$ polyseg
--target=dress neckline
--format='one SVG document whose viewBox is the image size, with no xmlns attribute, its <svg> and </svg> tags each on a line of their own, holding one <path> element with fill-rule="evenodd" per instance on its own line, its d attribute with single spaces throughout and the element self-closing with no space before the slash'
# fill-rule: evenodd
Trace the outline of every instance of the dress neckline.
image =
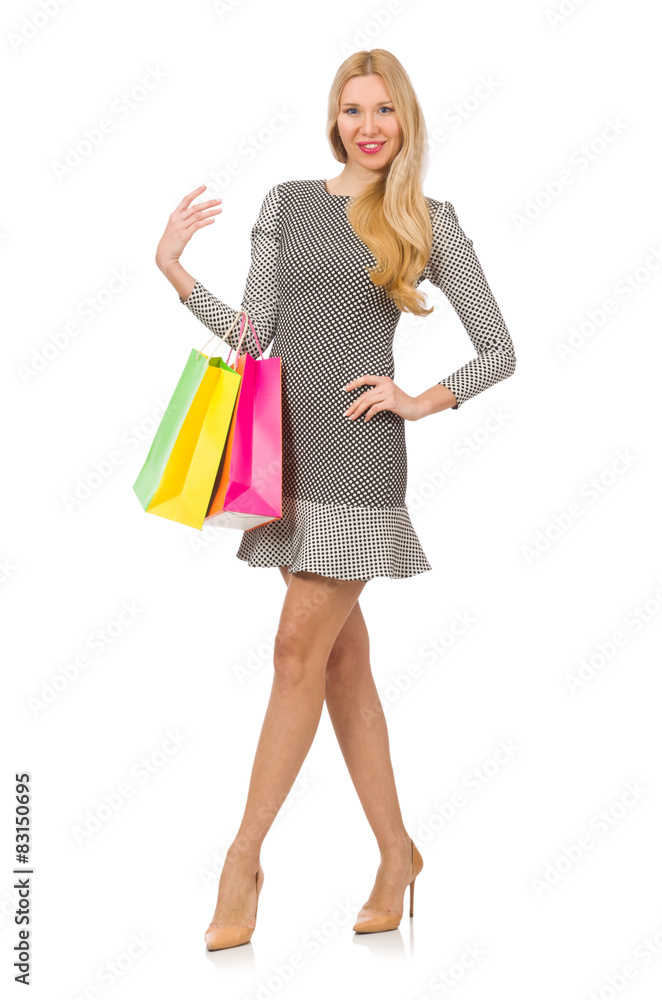
<svg viewBox="0 0 662 1000">
<path fill-rule="evenodd" d="M 325 192 L 329 197 L 336 198 L 341 198 L 348 199 L 356 196 L 343 195 L 339 194 L 333 194 L 327 189 L 326 184 L 326 180 L 321 178 L 320 182 Z"/>
</svg>

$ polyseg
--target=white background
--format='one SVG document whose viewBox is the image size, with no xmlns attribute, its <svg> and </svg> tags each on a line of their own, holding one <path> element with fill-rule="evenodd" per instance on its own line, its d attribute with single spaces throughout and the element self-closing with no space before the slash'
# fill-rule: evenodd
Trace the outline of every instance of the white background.
<svg viewBox="0 0 662 1000">
<path fill-rule="evenodd" d="M 662 588 L 659 517 L 659 305 L 661 261 L 658 46 L 648 3 L 507 2 L 366 4 L 155 2 L 52 2 L 49 17 L 35 1 L 3 6 L 3 204 L 0 216 L 4 362 L 0 370 L 4 456 L 0 605 L 4 623 L 3 818 L 0 892 L 2 979 L 13 977 L 14 773 L 30 771 L 33 794 L 32 994 L 39 998 L 379 996 L 407 1000 L 438 996 L 642 1000 L 658 996 L 662 979 L 659 673 Z M 388 934 L 354 935 L 350 925 L 372 887 L 379 857 L 325 712 L 299 779 L 263 845 L 264 884 L 254 939 L 245 947 L 209 954 L 202 938 L 215 906 L 219 868 L 239 822 L 272 676 L 271 649 L 285 591 L 278 569 L 254 569 L 235 557 L 240 532 L 218 532 L 199 549 L 200 532 L 144 513 L 131 488 L 189 351 L 209 338 L 155 266 L 154 251 L 172 208 L 202 181 L 223 197 L 223 216 L 192 238 L 183 265 L 230 306 L 238 309 L 250 260 L 249 233 L 266 191 L 278 181 L 339 175 L 324 134 L 328 91 L 337 67 L 351 50 L 386 47 L 402 61 L 421 101 L 433 147 L 424 193 L 452 203 L 485 271 L 515 343 L 517 373 L 459 408 L 407 425 L 410 513 L 434 571 L 403 580 L 373 579 L 359 599 L 370 630 L 372 667 L 386 710 L 403 814 L 426 862 L 416 886 L 416 916 Z M 396 381 L 410 394 L 421 392 L 473 357 L 470 340 L 440 291 L 424 284 L 436 311 L 427 321 L 403 316 L 396 332 Z M 59 173 L 67 152 L 108 116 L 114 129 L 76 165 Z M 460 613 L 472 622 L 440 655 L 429 652 Z M 240 174 L 218 188 L 214 178 L 234 159 Z M 68 682 L 63 671 L 83 653 L 89 664 Z M 114 636 L 100 653 L 89 642 L 99 628 Z M 136 609 L 130 625 L 114 628 L 124 603 Z M 73 506 L 68 501 L 88 478 L 95 486 Z M 82 840 L 77 834 L 97 811 L 104 817 Z M 292 118 L 278 133 L 268 123 L 281 111 Z M 163 74 L 153 90 L 140 90 L 147 73 Z M 486 779 L 477 791 L 466 780 L 475 767 Z M 460 964 L 470 946 L 481 953 L 471 966 Z M 80 312 L 87 299 L 97 304 L 91 321 Z M 109 296 L 115 271 L 127 282 Z M 552 189 L 563 170 L 572 183 Z M 107 795 L 122 805 L 103 813 Z"/>
</svg>

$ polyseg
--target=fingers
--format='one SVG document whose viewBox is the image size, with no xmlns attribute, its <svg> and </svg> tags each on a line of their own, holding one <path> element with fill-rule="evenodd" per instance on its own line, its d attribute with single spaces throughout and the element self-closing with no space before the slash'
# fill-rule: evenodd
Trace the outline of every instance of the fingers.
<svg viewBox="0 0 662 1000">
<path fill-rule="evenodd" d="M 365 413 L 364 420 L 368 420 L 376 413 L 384 409 L 390 409 L 395 412 L 395 396 L 389 392 L 388 382 L 395 388 L 395 384 L 389 376 L 378 376 L 368 374 L 349 382 L 343 389 L 349 389 L 363 385 L 369 384 L 369 388 L 350 404 L 342 415 L 353 421 Z"/>
<path fill-rule="evenodd" d="M 356 419 L 371 408 L 375 403 L 384 401 L 384 397 L 375 398 L 374 391 L 369 390 L 364 393 L 356 400 L 343 412 L 343 416 L 347 416 L 351 420 Z"/>
<path fill-rule="evenodd" d="M 342 387 L 343 389 L 348 390 L 355 387 L 369 383 L 376 385 L 385 380 L 391 381 L 388 375 L 386 376 L 367 374 L 363 376 L 352 380 Z"/>
<path fill-rule="evenodd" d="M 364 422 L 368 422 L 375 413 L 385 409 L 391 409 L 387 406 L 385 401 L 374 402 L 371 406 L 359 409 L 355 412 L 347 414 L 349 420 L 355 420 L 359 418 L 363 415 Z"/>
<path fill-rule="evenodd" d="M 214 206 L 218 203 L 212 199 L 212 201 L 195 206 L 194 210 L 183 216 L 183 219 L 187 221 L 193 220 L 196 222 L 205 221 L 215 221 L 211 217 L 223 211 L 221 207 L 216 208 L 212 208 L 205 210 L 206 205 Z"/>
<path fill-rule="evenodd" d="M 200 195 L 207 186 L 206 184 L 203 184 L 185 196 L 177 207 L 177 211 L 181 211 L 182 213 L 186 213 L 194 199 Z M 194 208 L 194 212 L 222 203 L 222 199 L 218 198 L 219 199 L 212 199 L 206 202 L 198 204 Z"/>
<path fill-rule="evenodd" d="M 206 202 L 196 204 L 189 211 L 185 213 L 184 217 L 188 218 L 195 214 L 217 205 L 220 205 L 222 199 L 212 199 Z"/>
<path fill-rule="evenodd" d="M 179 211 L 187 209 L 193 200 L 203 191 L 206 186 L 205 184 L 202 184 L 193 191 L 184 196 L 184 197 L 177 207 Z"/>
</svg>

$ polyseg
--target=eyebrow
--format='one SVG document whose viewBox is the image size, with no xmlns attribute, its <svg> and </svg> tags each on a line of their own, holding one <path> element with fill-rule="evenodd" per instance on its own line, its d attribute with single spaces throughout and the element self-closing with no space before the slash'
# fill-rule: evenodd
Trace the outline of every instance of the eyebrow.
<svg viewBox="0 0 662 1000">
<path fill-rule="evenodd" d="M 375 103 L 375 107 L 378 107 L 394 103 L 390 100 L 386 100 Z M 352 106 L 356 107 L 360 106 L 357 102 L 343 102 L 340 107 L 348 106 Z"/>
</svg>

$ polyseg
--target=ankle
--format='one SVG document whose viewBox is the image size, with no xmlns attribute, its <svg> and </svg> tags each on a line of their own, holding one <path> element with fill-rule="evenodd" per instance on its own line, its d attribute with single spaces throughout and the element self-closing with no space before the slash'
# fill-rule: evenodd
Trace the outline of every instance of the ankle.
<svg viewBox="0 0 662 1000">
<path fill-rule="evenodd" d="M 411 840 L 409 834 L 404 830 L 399 830 L 386 840 L 379 843 L 380 854 L 383 862 L 387 862 L 402 859 L 403 855 L 409 856 L 411 852 Z"/>
<path fill-rule="evenodd" d="M 236 870 L 252 874 L 256 873 L 259 867 L 260 861 L 259 849 L 254 846 L 239 846 L 235 841 L 228 849 L 225 859 L 226 864 Z"/>
</svg>

